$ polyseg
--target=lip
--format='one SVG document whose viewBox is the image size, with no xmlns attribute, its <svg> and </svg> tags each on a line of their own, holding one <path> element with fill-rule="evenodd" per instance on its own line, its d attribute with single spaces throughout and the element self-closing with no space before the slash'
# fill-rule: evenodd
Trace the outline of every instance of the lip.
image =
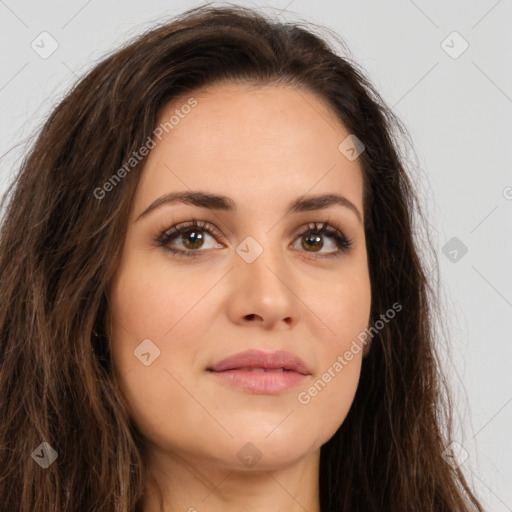
<svg viewBox="0 0 512 512">
<path fill-rule="evenodd" d="M 274 394 L 300 385 L 311 373 L 305 362 L 297 356 L 289 352 L 281 351 L 268 353 L 257 350 L 249 350 L 231 356 L 211 365 L 207 370 L 216 378 L 225 384 L 258 394 Z"/>
</svg>

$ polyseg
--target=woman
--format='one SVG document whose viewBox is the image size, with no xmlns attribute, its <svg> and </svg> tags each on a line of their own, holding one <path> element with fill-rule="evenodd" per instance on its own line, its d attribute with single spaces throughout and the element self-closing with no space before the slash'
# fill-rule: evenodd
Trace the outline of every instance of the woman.
<svg viewBox="0 0 512 512">
<path fill-rule="evenodd" d="M 0 497 L 4 511 L 76 511 L 287 510 L 371 512 L 483 510 L 456 463 L 447 463 L 450 446 L 450 404 L 433 346 L 431 290 L 414 239 L 412 222 L 417 203 L 393 134 L 406 132 L 356 65 L 337 55 L 318 35 L 298 26 L 274 23 L 254 11 L 237 6 L 196 8 L 144 35 L 99 63 L 60 103 L 49 118 L 12 187 L 1 234 L 0 263 L 2 298 L 0 352 L 2 470 Z"/>
</svg>

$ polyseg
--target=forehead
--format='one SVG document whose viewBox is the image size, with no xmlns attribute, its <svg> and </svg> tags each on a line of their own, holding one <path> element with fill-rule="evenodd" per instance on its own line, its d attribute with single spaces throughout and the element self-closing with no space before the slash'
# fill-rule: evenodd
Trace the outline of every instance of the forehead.
<svg viewBox="0 0 512 512">
<path fill-rule="evenodd" d="M 143 171 L 136 196 L 136 211 L 140 210 L 159 195 L 176 190 L 199 189 L 232 197 L 237 203 L 252 200 L 268 203 L 267 206 L 289 203 L 291 199 L 304 194 L 341 193 L 351 200 L 362 212 L 362 174 L 358 159 L 348 160 L 338 147 L 350 134 L 326 103 L 320 98 L 305 90 L 282 85 L 272 85 L 257 87 L 244 84 L 225 83 L 176 98 L 162 109 L 156 126 L 161 128 L 161 140 L 155 138 L 156 146 L 151 150 Z"/>
</svg>

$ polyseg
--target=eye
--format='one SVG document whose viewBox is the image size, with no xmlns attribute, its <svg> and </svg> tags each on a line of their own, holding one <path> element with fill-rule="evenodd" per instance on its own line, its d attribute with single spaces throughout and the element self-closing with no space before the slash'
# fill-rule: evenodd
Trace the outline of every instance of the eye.
<svg viewBox="0 0 512 512">
<path fill-rule="evenodd" d="M 205 242 L 210 236 L 214 243 L 205 249 L 220 248 L 224 245 L 215 245 L 215 238 L 222 238 L 221 234 L 214 226 L 202 221 L 193 220 L 176 225 L 165 231 L 156 239 L 157 244 L 173 254 L 188 257 L 198 257 L 205 247 Z M 297 235 L 298 239 L 295 244 L 300 242 L 303 249 L 315 258 L 337 257 L 349 251 L 352 246 L 352 240 L 348 239 L 337 229 L 327 223 L 312 223 Z M 331 239 L 330 244 L 331 250 L 326 253 L 321 253 L 318 249 L 324 248 L 323 238 Z"/>
<path fill-rule="evenodd" d="M 216 237 L 221 238 L 221 234 L 214 227 L 207 223 L 200 221 L 193 220 L 176 225 L 165 231 L 157 238 L 157 243 L 173 254 L 189 257 L 196 257 L 200 255 L 198 249 L 202 248 L 207 237 Z M 182 248 L 176 248 L 171 242 L 175 243 L 174 238 L 180 244 L 182 244 Z M 208 234 L 205 239 L 204 233 Z M 214 247 L 206 247 L 209 248 L 216 248 Z"/>
<path fill-rule="evenodd" d="M 307 228 L 299 233 L 299 238 L 296 243 L 300 242 L 302 247 L 308 252 L 312 253 L 313 257 L 322 258 L 330 257 L 334 256 L 338 257 L 350 250 L 352 246 L 352 240 L 346 237 L 336 228 L 327 223 L 310 223 Z M 330 238 L 331 251 L 324 253 L 320 253 L 321 255 L 317 256 L 318 251 L 314 249 L 322 249 L 324 246 L 323 238 Z"/>
</svg>

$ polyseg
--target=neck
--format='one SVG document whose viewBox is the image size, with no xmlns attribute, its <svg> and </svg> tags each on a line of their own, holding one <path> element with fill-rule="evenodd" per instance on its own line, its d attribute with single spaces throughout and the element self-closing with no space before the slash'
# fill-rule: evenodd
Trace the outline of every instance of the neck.
<svg viewBox="0 0 512 512">
<path fill-rule="evenodd" d="M 143 512 L 239 512 L 243 510 L 249 512 L 320 512 L 319 488 L 318 483 L 320 449 L 284 467 L 275 468 L 268 463 L 264 465 L 259 463 L 254 468 L 241 470 L 239 463 L 231 465 L 217 461 L 196 460 L 192 457 L 161 452 L 152 452 L 148 461 L 148 475 L 147 490 L 143 503 Z"/>
</svg>

